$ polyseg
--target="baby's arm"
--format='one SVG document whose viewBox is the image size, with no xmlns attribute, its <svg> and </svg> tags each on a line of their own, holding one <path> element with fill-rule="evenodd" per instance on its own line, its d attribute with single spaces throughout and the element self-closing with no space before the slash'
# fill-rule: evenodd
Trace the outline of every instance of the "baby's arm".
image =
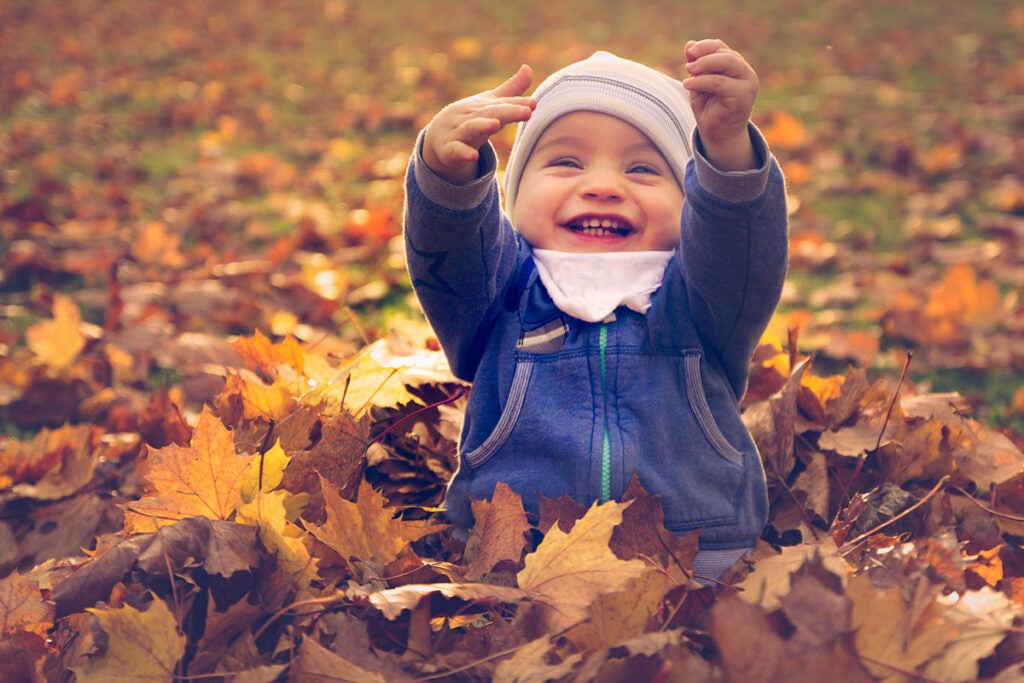
<svg viewBox="0 0 1024 683">
<path fill-rule="evenodd" d="M 685 48 L 689 77 L 682 82 L 691 93 L 691 104 L 706 157 L 720 171 L 744 171 L 760 167 L 764 161 L 759 159 L 750 139 L 748 124 L 759 87 L 757 74 L 743 57 L 719 39 L 688 41 Z"/>
<path fill-rule="evenodd" d="M 494 89 L 452 103 L 436 114 L 425 130 L 423 144 L 423 160 L 433 172 L 449 183 L 462 185 L 476 179 L 480 147 L 507 124 L 527 120 L 536 106 L 535 98 L 524 96 L 532 80 L 532 70 L 524 64 L 513 76 Z"/>
</svg>

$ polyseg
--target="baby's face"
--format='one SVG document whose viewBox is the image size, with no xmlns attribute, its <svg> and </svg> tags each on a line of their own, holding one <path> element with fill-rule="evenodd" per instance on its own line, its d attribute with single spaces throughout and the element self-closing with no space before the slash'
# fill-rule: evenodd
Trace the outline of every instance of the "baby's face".
<svg viewBox="0 0 1024 683">
<path fill-rule="evenodd" d="M 538 141 L 523 171 L 515 204 L 513 220 L 517 229 L 530 244 L 537 248 L 573 252 L 643 251 L 674 249 L 679 242 L 683 194 L 666 160 L 646 136 L 630 124 L 610 115 L 582 111 L 564 115 L 548 127 Z"/>
</svg>

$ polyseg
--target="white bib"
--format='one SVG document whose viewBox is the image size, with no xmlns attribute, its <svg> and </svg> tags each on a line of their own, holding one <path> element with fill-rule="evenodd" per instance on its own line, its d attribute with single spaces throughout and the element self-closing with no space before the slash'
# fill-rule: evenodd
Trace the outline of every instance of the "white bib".
<svg viewBox="0 0 1024 683">
<path fill-rule="evenodd" d="M 652 294 L 661 286 L 666 266 L 673 255 L 673 251 L 640 251 L 581 253 L 534 249 L 533 254 L 539 276 L 556 306 L 565 313 L 587 322 L 599 322 L 605 319 L 620 305 L 642 314 L 650 307 Z"/>
</svg>

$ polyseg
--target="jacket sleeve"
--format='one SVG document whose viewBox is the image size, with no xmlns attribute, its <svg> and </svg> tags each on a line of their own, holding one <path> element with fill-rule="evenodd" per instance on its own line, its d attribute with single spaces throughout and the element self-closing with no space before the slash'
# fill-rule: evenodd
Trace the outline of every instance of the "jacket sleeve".
<svg viewBox="0 0 1024 683">
<path fill-rule="evenodd" d="M 486 332 L 502 306 L 503 292 L 515 273 L 518 247 L 517 239 L 509 221 L 502 215 L 495 173 L 497 162 L 495 153 L 489 145 L 481 149 L 480 176 L 476 181 L 460 186 L 449 184 L 431 171 L 421 159 L 421 134 L 407 171 L 404 222 L 406 258 L 411 281 L 420 303 L 440 342 L 455 375 L 463 380 L 472 380 L 487 338 Z"/>
<path fill-rule="evenodd" d="M 751 138 L 763 163 L 761 168 L 746 172 L 726 173 L 718 171 L 705 158 L 696 132 L 694 161 L 688 166 L 679 258 L 691 311 L 706 345 L 717 353 L 738 399 L 745 391 L 751 356 L 780 299 L 788 262 L 788 227 L 784 178 L 760 131 L 750 124 Z"/>
</svg>

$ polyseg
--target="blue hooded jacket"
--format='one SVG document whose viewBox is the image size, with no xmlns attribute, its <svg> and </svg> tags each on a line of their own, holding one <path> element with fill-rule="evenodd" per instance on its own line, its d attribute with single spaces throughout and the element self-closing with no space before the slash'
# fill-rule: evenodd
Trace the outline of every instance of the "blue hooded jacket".
<svg viewBox="0 0 1024 683">
<path fill-rule="evenodd" d="M 741 418 L 738 404 L 747 383 L 750 357 L 777 304 L 786 271 L 788 243 L 784 180 L 759 131 L 751 125 L 751 135 L 764 165 L 744 173 L 719 173 L 704 157 L 695 134 L 696 154 L 687 167 L 680 243 L 645 315 L 620 307 L 611 320 L 591 324 L 565 315 L 553 304 L 532 263 L 531 249 L 502 214 L 495 175 L 496 157 L 489 146 L 482 149 L 481 178 L 465 186 L 453 186 L 438 178 L 415 153 L 407 175 L 405 228 L 407 259 L 413 286 L 456 375 L 472 382 L 460 447 L 461 463 L 445 497 L 448 515 L 457 525 L 472 526 L 471 499 L 489 499 L 498 481 L 522 495 L 525 509 L 537 513 L 540 495 L 553 499 L 567 494 L 582 504 L 620 497 L 635 472 L 646 489 L 662 498 L 667 529 L 679 534 L 701 528 L 700 548 L 726 550 L 753 546 L 765 522 L 768 508 L 764 471 L 756 447 Z"/>
</svg>

